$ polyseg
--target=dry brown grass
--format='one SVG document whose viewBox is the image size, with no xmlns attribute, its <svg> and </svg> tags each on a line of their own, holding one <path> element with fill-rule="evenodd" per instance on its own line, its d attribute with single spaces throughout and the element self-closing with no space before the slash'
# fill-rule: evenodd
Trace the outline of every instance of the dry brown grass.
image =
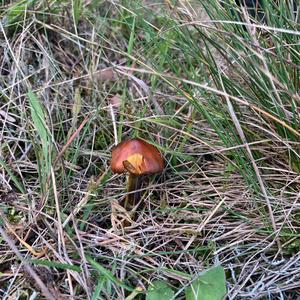
<svg viewBox="0 0 300 300">
<path fill-rule="evenodd" d="M 0 207 L 1 214 L 0 265 L 0 294 L 3 299 L 44 299 L 90 299 L 102 282 L 101 299 L 129 299 L 135 292 L 125 287 L 138 288 L 145 292 L 154 279 L 159 278 L 167 281 L 177 290 L 176 299 L 184 299 L 184 289 L 199 272 L 214 264 L 221 264 L 226 271 L 228 299 L 296 299 L 300 296 L 299 271 L 300 264 L 299 217 L 300 175 L 288 162 L 287 149 L 299 147 L 299 142 L 286 141 L 276 133 L 275 125 L 256 111 L 237 103 L 241 128 L 247 129 L 247 137 L 252 136 L 248 143 L 237 143 L 233 132 L 230 147 L 221 140 L 218 132 L 196 108 L 190 98 L 196 98 L 210 110 L 208 99 L 217 87 L 200 94 L 196 77 L 182 78 L 188 80 L 191 88 L 187 94 L 184 81 L 179 82 L 179 74 L 186 75 L 184 50 L 171 46 L 168 50 L 183 67 L 177 73 L 165 63 L 149 58 L 144 29 L 138 27 L 132 52 L 128 54 L 129 28 L 123 24 L 131 17 L 118 2 L 106 1 L 89 10 L 90 1 L 86 1 L 81 20 L 75 28 L 69 9 L 62 6 L 57 14 L 49 15 L 45 20 L 29 14 L 14 33 L 0 25 Z M 116 141 L 138 134 L 158 145 L 165 156 L 167 166 L 163 174 L 155 177 L 146 177 L 142 189 L 142 205 L 133 226 L 124 230 L 111 225 L 111 203 L 121 203 L 125 196 L 125 176 L 112 174 L 109 167 L 110 152 Z M 40 135 L 32 119 L 27 92 L 30 88 L 37 95 L 45 111 L 45 122 L 50 139 L 49 143 L 52 165 L 47 178 L 41 178 L 38 171 L 43 160 Z M 237 150 L 242 156 L 249 152 L 260 155 L 244 159 L 250 169 L 255 164 L 267 193 L 270 209 L 262 192 L 254 193 L 255 188 L 245 177 L 232 153 Z M 191 7 L 182 6 L 179 14 L 170 10 L 168 14 L 177 18 L 197 18 L 197 11 L 190 11 Z M 96 272 L 88 258 L 98 261 L 108 272 Z M 154 18 L 152 26 L 158 28 L 158 35 L 164 30 L 161 19 Z M 225 124 L 222 113 L 214 117 Z M 227 107 L 220 99 L 220 112 Z M 149 4 L 148 8 L 156 12 L 157 7 Z M 205 70 L 199 70 L 206 80 Z M 144 299 L 142 293 L 134 299 Z M 277 231 L 272 228 L 272 217 Z"/>
</svg>

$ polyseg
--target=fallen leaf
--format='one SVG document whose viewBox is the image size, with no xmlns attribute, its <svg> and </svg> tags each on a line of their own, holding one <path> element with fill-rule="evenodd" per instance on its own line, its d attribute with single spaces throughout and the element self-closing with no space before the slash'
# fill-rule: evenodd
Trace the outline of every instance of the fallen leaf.
<svg viewBox="0 0 300 300">
<path fill-rule="evenodd" d="M 109 100 L 111 105 L 115 108 L 119 108 L 121 106 L 122 100 L 120 95 L 118 94 L 115 95 L 111 98 Z"/>
<path fill-rule="evenodd" d="M 92 74 L 92 76 L 93 80 L 98 81 L 111 81 L 116 80 L 116 76 L 114 72 L 112 67 L 110 67 L 108 68 L 99 70 Z"/>
</svg>

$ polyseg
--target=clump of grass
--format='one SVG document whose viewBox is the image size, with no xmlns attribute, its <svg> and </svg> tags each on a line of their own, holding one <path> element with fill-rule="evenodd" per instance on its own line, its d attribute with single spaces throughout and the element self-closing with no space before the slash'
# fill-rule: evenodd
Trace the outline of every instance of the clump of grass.
<svg viewBox="0 0 300 300">
<path fill-rule="evenodd" d="M 4 217 L 0 225 L 5 228 L 18 252 L 1 238 L 0 294 L 3 298 L 32 295 L 41 291 L 41 286 L 27 279 L 29 270 L 21 267 L 28 262 L 45 287 L 57 298 L 96 299 L 143 299 L 152 283 L 162 279 L 175 293 L 175 299 L 184 299 L 184 290 L 199 273 L 212 265 L 220 263 L 226 271 L 227 291 L 229 299 L 263 297 L 296 299 L 299 287 L 299 173 L 300 169 L 299 144 L 299 11 L 293 13 L 291 1 L 263 1 L 264 21 L 256 19 L 239 6 L 225 1 L 164 2 L 130 1 L 72 1 L 72 9 L 63 1 L 14 1 L 1 7 L 0 43 L 0 139 L 0 210 Z M 142 192 L 145 210 L 139 212 L 135 225 L 124 232 L 111 226 L 111 203 L 118 205 L 124 198 L 124 177 L 111 174 L 109 167 L 110 152 L 116 141 L 135 136 L 143 137 L 155 144 L 165 155 L 167 167 L 162 176 L 150 178 L 150 183 Z M 43 275 L 55 280 L 55 287 Z M 36 259 L 35 253 L 42 253 L 43 257 Z"/>
</svg>

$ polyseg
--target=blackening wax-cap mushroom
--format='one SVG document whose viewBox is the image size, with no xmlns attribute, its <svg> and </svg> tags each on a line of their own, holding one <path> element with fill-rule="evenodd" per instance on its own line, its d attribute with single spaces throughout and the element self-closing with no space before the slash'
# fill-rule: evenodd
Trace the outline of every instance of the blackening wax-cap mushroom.
<svg viewBox="0 0 300 300">
<path fill-rule="evenodd" d="M 138 138 L 134 138 L 129 140 L 123 141 L 113 148 L 112 153 L 111 164 L 111 168 L 114 173 L 123 173 L 128 172 L 134 175 L 150 174 L 163 172 L 164 167 L 164 160 L 161 154 L 158 149 L 154 146 Z"/>
</svg>

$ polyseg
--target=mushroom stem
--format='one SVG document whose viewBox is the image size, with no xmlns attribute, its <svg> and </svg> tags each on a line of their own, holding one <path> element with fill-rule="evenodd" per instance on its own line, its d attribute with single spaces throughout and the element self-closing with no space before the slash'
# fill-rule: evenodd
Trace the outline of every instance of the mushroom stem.
<svg viewBox="0 0 300 300">
<path fill-rule="evenodd" d="M 139 200 L 140 196 L 140 192 L 136 191 L 137 190 L 140 188 L 141 183 L 140 176 L 137 176 L 133 174 L 129 173 L 127 184 L 127 190 L 128 194 L 126 196 L 124 207 L 126 210 L 130 210 L 136 205 Z"/>
</svg>

